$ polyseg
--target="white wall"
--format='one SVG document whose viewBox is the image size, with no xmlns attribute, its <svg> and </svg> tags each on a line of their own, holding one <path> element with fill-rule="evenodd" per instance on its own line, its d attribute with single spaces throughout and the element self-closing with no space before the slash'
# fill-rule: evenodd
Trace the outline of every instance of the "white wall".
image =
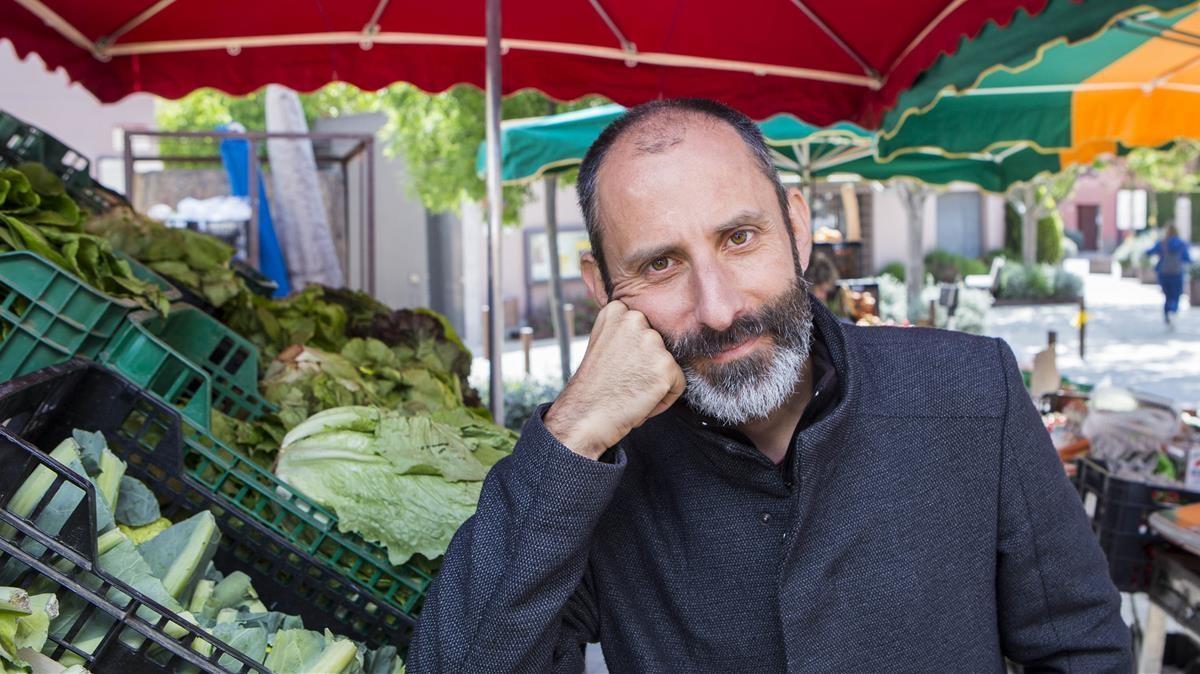
<svg viewBox="0 0 1200 674">
<path fill-rule="evenodd" d="M 992 250 L 1003 248 L 1005 232 L 1005 199 L 1002 195 L 990 194 L 983 194 L 983 225 L 984 229 L 982 243 L 983 252 L 986 253 Z"/>
<path fill-rule="evenodd" d="M 875 243 L 872 262 L 877 270 L 892 262 L 905 263 L 908 240 L 904 209 L 899 194 L 892 187 L 886 187 L 882 190 L 872 190 Z M 1004 246 L 1004 198 L 998 195 L 982 194 L 982 214 L 983 236 L 981 240 L 983 252 Z M 925 253 L 935 250 L 937 243 L 937 193 L 976 191 L 974 186 L 953 183 L 948 189 L 941 190 L 926 200 L 924 207 L 923 240 Z"/>
<path fill-rule="evenodd" d="M 49 133 L 80 153 L 92 162 L 92 173 L 96 176 L 96 159 L 103 155 L 120 155 L 120 139 L 113 130 L 123 126 L 152 128 L 154 123 L 154 97 L 148 94 L 132 94 L 116 104 L 102 104 L 80 85 L 72 84 L 64 71 L 48 72 L 38 55 L 31 55 L 23 61 L 19 60 L 11 44 L 6 40 L 0 40 L 0 108 L 24 121 Z"/>
</svg>

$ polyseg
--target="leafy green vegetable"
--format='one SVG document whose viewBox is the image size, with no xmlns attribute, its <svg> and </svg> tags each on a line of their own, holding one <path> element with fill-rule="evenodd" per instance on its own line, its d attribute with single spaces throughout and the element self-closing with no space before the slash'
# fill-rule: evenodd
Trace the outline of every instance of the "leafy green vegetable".
<svg viewBox="0 0 1200 674">
<path fill-rule="evenodd" d="M 103 452 L 107 447 L 107 443 L 102 433 L 75 429 L 71 436 L 77 444 L 81 463 L 89 475 L 94 475 L 101 471 L 100 463 Z"/>
<path fill-rule="evenodd" d="M 109 450 L 106 448 L 101 452 L 100 471 L 95 480 L 97 491 L 104 500 L 110 512 L 115 511 L 119 495 L 120 486 L 124 480 L 126 467 L 125 463 Z"/>
<path fill-rule="evenodd" d="M 159 506 L 156 498 L 149 488 L 142 482 L 136 478 L 126 475 L 121 478 L 115 518 L 118 523 L 133 527 L 139 527 L 150 525 L 161 517 Z"/>
<path fill-rule="evenodd" d="M 166 312 L 168 303 L 161 289 L 136 278 L 127 264 L 117 259 L 106 242 L 83 231 L 79 207 L 65 193 L 65 189 L 60 180 L 39 163 L 25 163 L 16 168 L 0 168 L 0 252 L 15 250 L 28 250 L 80 277 L 87 284 L 113 296 L 130 299 L 145 308 Z"/>
<path fill-rule="evenodd" d="M 387 546 L 390 562 L 401 565 L 416 553 L 433 559 L 443 553 L 455 531 L 475 510 L 482 482 L 488 468 L 507 453 L 482 445 L 472 448 L 457 429 L 423 416 L 406 416 L 403 412 L 354 407 L 323 411 L 292 431 L 284 445 L 275 470 L 278 476 L 337 514 L 339 528 Z"/>
<path fill-rule="evenodd" d="M 162 580 L 164 586 L 173 598 L 189 597 L 215 554 L 220 536 L 214 516 L 208 510 L 199 512 L 188 519 L 174 525 L 137 547 L 154 575 Z"/>
<path fill-rule="evenodd" d="M 316 662 L 324 649 L 324 640 L 321 634 L 302 629 L 290 629 L 277 632 L 272 648 L 263 664 L 275 674 L 297 674 L 308 671 L 307 664 Z"/>
<path fill-rule="evenodd" d="M 209 235 L 182 228 L 170 228 L 126 208 L 118 208 L 91 218 L 82 225 L 87 232 L 103 238 L 104 243 L 144 264 L 157 273 L 203 298 L 214 307 L 220 308 L 233 298 L 243 292 L 248 292 L 244 283 L 229 266 L 234 253 L 232 247 Z"/>
<path fill-rule="evenodd" d="M 258 662 L 262 662 L 266 658 L 268 647 L 268 631 L 260 626 L 253 626 L 235 621 L 217 624 L 211 630 L 212 635 L 248 657 Z M 218 660 L 218 664 L 232 671 L 236 671 L 241 668 L 241 663 L 235 658 L 225 654 Z"/>
</svg>

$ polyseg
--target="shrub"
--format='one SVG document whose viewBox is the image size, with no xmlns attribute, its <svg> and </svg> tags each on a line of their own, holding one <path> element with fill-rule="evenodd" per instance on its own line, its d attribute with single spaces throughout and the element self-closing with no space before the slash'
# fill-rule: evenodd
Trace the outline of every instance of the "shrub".
<svg viewBox="0 0 1200 674">
<path fill-rule="evenodd" d="M 937 282 L 953 282 L 957 280 L 960 274 L 959 267 L 960 256 L 941 250 L 934 250 L 927 254 L 924 261 L 926 273 L 932 275 Z"/>
<path fill-rule="evenodd" d="M 880 271 L 880 275 L 887 275 L 903 283 L 906 278 L 906 268 L 904 264 L 900 262 L 892 262 L 887 265 Z"/>
<path fill-rule="evenodd" d="M 1037 261 L 1044 264 L 1057 265 L 1063 258 L 1064 253 L 1063 246 L 1064 230 L 1062 218 L 1058 210 L 1053 210 L 1051 214 L 1039 220 L 1037 228 Z"/>
<path fill-rule="evenodd" d="M 1083 293 L 1083 279 L 1077 275 L 1069 272 L 1061 268 L 1056 268 L 1054 274 L 1054 283 L 1053 298 L 1058 299 L 1067 300 L 1080 298 Z"/>
<path fill-rule="evenodd" d="M 925 270 L 928 275 L 932 275 L 935 281 L 941 283 L 954 283 L 968 275 L 987 274 L 989 270 L 988 266 L 980 260 L 941 250 L 934 250 L 927 254 L 925 260 Z"/>
<path fill-rule="evenodd" d="M 536 380 L 531 378 L 505 380 L 505 426 L 519 433 L 528 419 L 533 415 L 540 404 L 553 401 L 562 389 L 557 383 Z M 477 386 L 485 407 L 489 405 L 489 388 L 484 381 L 482 386 Z"/>
<path fill-rule="evenodd" d="M 994 249 L 985 253 L 983 260 L 989 271 L 993 262 L 997 258 L 1003 258 L 1007 260 L 1019 259 L 1019 254 L 1014 254 L 1013 252 L 1006 249 Z"/>
<path fill-rule="evenodd" d="M 1036 258 L 1039 263 L 1056 264 L 1063 258 L 1062 238 L 1064 234 L 1064 225 L 1060 214 L 1055 207 L 1049 214 L 1038 221 Z M 1005 206 L 1005 248 L 1012 253 L 1009 259 L 1020 259 L 1023 239 L 1021 217 L 1010 203 Z"/>
<path fill-rule="evenodd" d="M 959 272 L 964 277 L 971 275 L 986 275 L 989 271 L 989 265 L 977 259 L 964 257 L 960 257 Z"/>
<path fill-rule="evenodd" d="M 1001 271 L 999 288 L 997 292 L 997 299 L 1014 300 L 1072 300 L 1082 296 L 1083 282 L 1081 278 L 1060 268 L 1056 268 L 1049 265 L 1036 265 L 1028 266 L 1009 262 Z"/>
</svg>

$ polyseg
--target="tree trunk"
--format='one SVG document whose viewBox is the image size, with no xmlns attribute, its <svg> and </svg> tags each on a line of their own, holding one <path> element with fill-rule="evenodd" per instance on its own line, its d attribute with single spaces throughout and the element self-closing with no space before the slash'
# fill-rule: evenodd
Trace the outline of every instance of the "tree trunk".
<svg viewBox="0 0 1200 674">
<path fill-rule="evenodd" d="M 563 303 L 562 281 L 559 255 L 556 204 L 557 180 L 555 176 L 546 176 L 544 180 L 545 198 L 546 231 L 548 247 L 550 274 L 550 311 L 553 328 L 559 344 L 562 382 L 565 387 L 571 373 L 570 369 L 571 355 L 570 333 L 567 329 Z"/>
<path fill-rule="evenodd" d="M 1022 262 L 1027 265 L 1034 265 L 1037 260 L 1037 236 L 1038 222 L 1042 209 L 1038 206 L 1036 186 L 1031 185 L 1022 185 L 1014 190 L 1020 204 L 1020 210 L 1022 225 L 1022 239 L 1021 252 Z"/>
<path fill-rule="evenodd" d="M 931 193 L 930 189 L 916 182 L 898 181 L 894 184 L 900 195 L 905 210 L 908 238 L 908 252 L 906 264 L 907 313 L 910 320 L 915 320 L 922 315 L 924 310 L 921 299 L 925 279 L 924 260 L 924 208 L 926 199 Z"/>
</svg>

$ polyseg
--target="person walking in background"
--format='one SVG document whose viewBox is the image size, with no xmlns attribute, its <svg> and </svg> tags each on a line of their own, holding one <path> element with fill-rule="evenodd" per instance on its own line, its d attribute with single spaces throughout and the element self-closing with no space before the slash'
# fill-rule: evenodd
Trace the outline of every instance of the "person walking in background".
<svg viewBox="0 0 1200 674">
<path fill-rule="evenodd" d="M 1189 246 L 1178 234 L 1177 226 L 1170 222 L 1165 229 L 1163 238 L 1145 253 L 1149 256 L 1159 256 L 1155 267 L 1159 284 L 1165 294 L 1164 313 L 1164 321 L 1171 329 L 1173 314 L 1178 312 L 1180 299 L 1183 292 L 1185 271 L 1191 260 Z"/>
</svg>

